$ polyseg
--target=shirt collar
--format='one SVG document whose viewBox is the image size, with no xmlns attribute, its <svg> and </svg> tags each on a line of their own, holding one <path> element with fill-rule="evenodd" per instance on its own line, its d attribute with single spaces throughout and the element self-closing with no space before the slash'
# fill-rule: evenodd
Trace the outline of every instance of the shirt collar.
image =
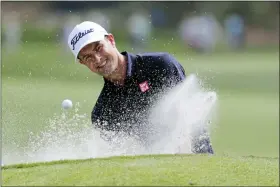
<svg viewBox="0 0 280 187">
<path fill-rule="evenodd" d="M 125 56 L 126 56 L 127 60 L 127 72 L 126 74 L 127 78 L 131 77 L 133 73 L 133 67 L 134 67 L 133 65 L 136 60 L 136 56 L 134 54 L 130 53 L 129 53 L 126 51 L 120 53 Z"/>
</svg>

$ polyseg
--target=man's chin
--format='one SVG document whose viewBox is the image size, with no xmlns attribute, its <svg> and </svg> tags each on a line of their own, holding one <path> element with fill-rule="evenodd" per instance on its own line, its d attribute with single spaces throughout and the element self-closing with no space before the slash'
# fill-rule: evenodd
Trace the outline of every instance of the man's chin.
<svg viewBox="0 0 280 187">
<path fill-rule="evenodd" d="M 110 75 L 114 72 L 110 71 L 103 71 L 105 72 L 100 72 L 99 74 L 105 77 L 111 76 Z"/>
</svg>

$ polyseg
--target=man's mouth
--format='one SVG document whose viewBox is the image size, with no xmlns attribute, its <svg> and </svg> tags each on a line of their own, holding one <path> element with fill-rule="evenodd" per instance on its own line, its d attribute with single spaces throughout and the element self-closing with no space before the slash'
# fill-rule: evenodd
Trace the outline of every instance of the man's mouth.
<svg viewBox="0 0 280 187">
<path fill-rule="evenodd" d="M 103 60 L 105 61 L 96 68 L 103 68 L 106 64 L 107 63 L 107 59 L 105 60 Z"/>
</svg>

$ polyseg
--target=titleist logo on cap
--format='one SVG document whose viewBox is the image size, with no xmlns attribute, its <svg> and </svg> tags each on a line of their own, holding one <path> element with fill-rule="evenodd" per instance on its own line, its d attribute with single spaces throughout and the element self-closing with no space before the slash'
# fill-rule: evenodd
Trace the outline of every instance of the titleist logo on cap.
<svg viewBox="0 0 280 187">
<path fill-rule="evenodd" d="M 71 49 L 74 50 L 75 50 L 75 46 L 78 41 L 83 37 L 88 34 L 94 31 L 94 29 L 92 28 L 88 30 L 83 31 L 85 32 L 80 32 L 73 37 L 71 41 L 71 44 L 73 48 Z"/>
</svg>

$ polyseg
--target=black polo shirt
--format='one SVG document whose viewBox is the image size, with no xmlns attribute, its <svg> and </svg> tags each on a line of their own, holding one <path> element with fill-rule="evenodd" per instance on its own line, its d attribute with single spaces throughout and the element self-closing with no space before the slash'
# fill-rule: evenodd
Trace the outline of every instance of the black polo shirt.
<svg viewBox="0 0 280 187">
<path fill-rule="evenodd" d="M 91 119 L 94 126 L 101 129 L 117 131 L 122 130 L 126 131 L 135 127 L 139 130 L 140 126 L 147 123 L 149 112 L 149 110 L 162 95 L 169 89 L 181 82 L 185 79 L 185 72 L 183 68 L 174 57 L 167 53 L 145 53 L 136 55 L 126 52 L 121 53 L 126 56 L 128 61 L 126 78 L 123 86 L 117 85 L 105 79 L 104 80 L 104 86 L 93 109 Z"/>
</svg>

